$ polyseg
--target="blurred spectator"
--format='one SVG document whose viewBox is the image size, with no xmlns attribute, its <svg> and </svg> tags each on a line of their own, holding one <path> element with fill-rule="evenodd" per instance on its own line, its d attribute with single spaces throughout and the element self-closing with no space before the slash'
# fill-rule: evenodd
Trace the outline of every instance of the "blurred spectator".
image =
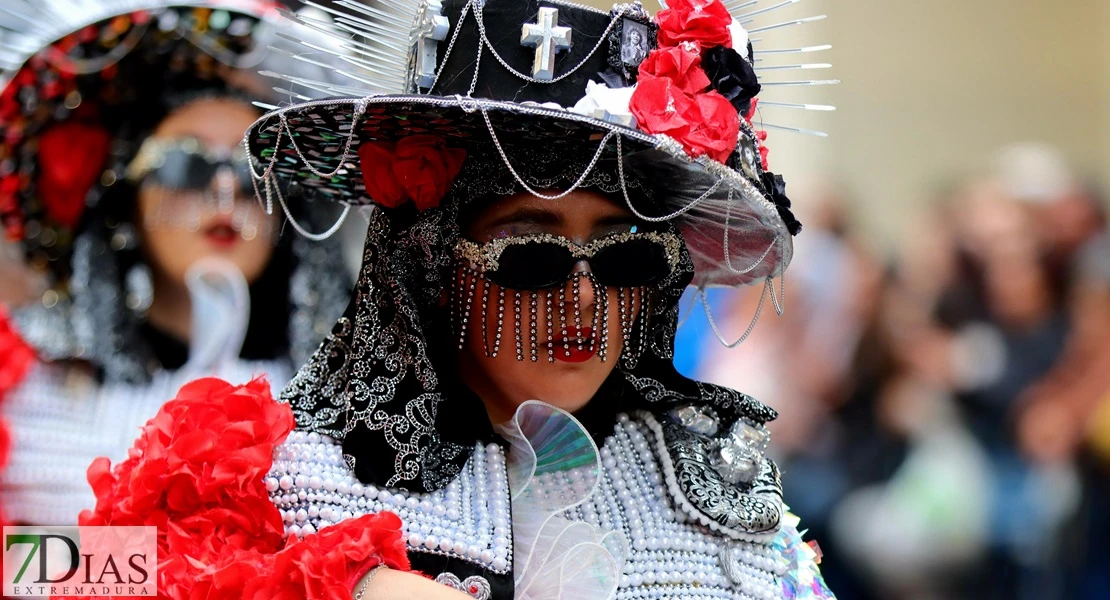
<svg viewBox="0 0 1110 600">
<path fill-rule="evenodd" d="M 779 319 L 769 312 L 739 349 L 724 349 L 716 338 L 733 343 L 747 328 L 760 302 L 760 289 L 710 295 L 716 327 L 695 309 L 678 343 L 699 345 L 698 364 L 682 365 L 684 372 L 747 392 L 779 410 L 781 418 L 771 425 L 774 449 L 783 471 L 786 501 L 826 549 L 823 571 L 838 596 L 855 600 L 1110 598 L 1110 564 L 1099 543 L 1110 538 L 1110 236 L 1099 194 L 1076 177 L 1056 150 L 1028 143 L 999 151 L 987 172 L 946 189 L 906 235 L 888 267 L 853 232 L 849 198 L 829 190 L 795 199 L 808 213 L 788 276 L 788 311 Z"/>
</svg>

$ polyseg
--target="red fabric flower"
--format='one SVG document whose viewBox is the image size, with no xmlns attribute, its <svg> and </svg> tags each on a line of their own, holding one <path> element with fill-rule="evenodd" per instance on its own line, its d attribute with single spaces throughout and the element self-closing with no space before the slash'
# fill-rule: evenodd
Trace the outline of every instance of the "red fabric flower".
<svg viewBox="0 0 1110 600">
<path fill-rule="evenodd" d="M 303 539 L 284 539 L 281 514 L 269 499 L 262 479 L 271 467 L 273 449 L 284 440 L 294 425 L 290 407 L 273 401 L 266 381 L 259 379 L 240 387 L 215 379 L 203 379 L 187 385 L 145 425 L 128 458 L 111 470 L 107 458 L 97 459 L 89 469 L 88 478 L 98 499 L 96 509 L 81 513 L 80 525 L 153 525 L 159 527 L 158 587 L 161 598 L 288 600 L 349 600 L 354 583 L 371 568 L 382 563 L 394 569 L 410 570 L 399 517 L 389 512 L 344 521 Z"/>
<path fill-rule="evenodd" d="M 730 13 L 720 0 L 668 0 L 668 8 L 657 12 L 656 21 L 659 26 L 658 39 L 660 46 L 675 46 L 682 42 L 694 42 L 706 49 L 716 46 L 732 47 L 732 38 L 728 28 L 732 21 Z"/>
<path fill-rule="evenodd" d="M 754 117 L 757 111 L 759 99 L 760 98 L 756 97 L 751 100 L 749 108 L 747 112 L 743 115 L 745 120 L 746 120 L 750 123 Z"/>
<path fill-rule="evenodd" d="M 0 401 L 4 398 L 8 392 L 20 384 L 30 369 L 35 360 L 35 352 L 19 335 L 11 325 L 8 314 L 0 307 Z"/>
<path fill-rule="evenodd" d="M 770 154 L 770 149 L 768 149 L 766 144 L 763 143 L 767 141 L 767 132 L 762 130 L 756 132 L 756 139 L 759 140 L 759 161 L 765 171 L 767 171 L 767 155 Z"/>
<path fill-rule="evenodd" d="M 257 600 L 295 600 L 303 598 L 308 600 L 347 599 L 358 580 L 372 567 L 383 563 L 393 569 L 410 570 L 406 547 L 401 536 L 401 520 L 393 513 L 385 512 L 345 521 L 293 542 L 286 549 L 274 556 L 271 576 L 252 579 L 244 587 L 242 598 Z"/>
<path fill-rule="evenodd" d="M 438 206 L 459 173 L 466 156 L 466 150 L 446 147 L 445 139 L 430 135 L 415 135 L 400 139 L 397 143 L 381 142 L 368 142 L 361 144 L 358 151 L 365 186 L 369 195 L 376 203 L 389 208 L 395 208 L 411 200 L 422 211 Z"/>
<path fill-rule="evenodd" d="M 736 147 L 739 133 L 739 116 L 727 99 L 713 91 L 691 96 L 684 93 L 668 79 L 641 75 L 629 106 L 640 128 L 648 133 L 668 135 L 682 144 L 687 153 L 695 157 L 704 155 L 723 163 Z"/>
<path fill-rule="evenodd" d="M 0 420 L 0 470 L 6 467 L 8 462 L 11 442 L 10 433 L 9 429 L 5 420 Z M 0 503 L 0 527 L 8 523 L 3 512 L 3 507 Z"/>
<path fill-rule="evenodd" d="M 645 132 L 653 134 L 665 134 L 680 141 L 690 129 L 690 123 L 686 120 L 692 100 L 668 78 L 656 77 L 646 74 L 641 74 L 630 100 L 630 110 L 635 117 L 638 127 Z"/>
<path fill-rule="evenodd" d="M 108 132 L 99 126 L 73 121 L 58 124 L 44 132 L 39 140 L 39 174 L 37 184 L 38 193 L 44 204 L 48 215 L 53 221 L 70 228 L 75 227 L 84 211 L 87 193 L 100 176 L 108 156 L 111 138 Z"/>
<path fill-rule="evenodd" d="M 704 91 L 710 84 L 710 80 L 701 67 L 701 57 L 699 53 L 681 46 L 652 50 L 639 67 L 639 76 L 648 75 L 670 79 L 671 83 L 687 94 L 694 94 Z"/>
<path fill-rule="evenodd" d="M 697 115 L 688 117 L 694 126 L 681 141 L 691 155 L 696 156 L 705 155 L 719 162 L 725 162 L 737 146 L 739 133 L 739 115 L 729 101 L 716 91 L 694 96 Z"/>
</svg>

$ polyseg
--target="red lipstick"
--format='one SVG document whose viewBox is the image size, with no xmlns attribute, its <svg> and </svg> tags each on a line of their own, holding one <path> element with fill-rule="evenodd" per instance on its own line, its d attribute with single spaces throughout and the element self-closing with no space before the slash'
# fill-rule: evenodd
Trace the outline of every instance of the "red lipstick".
<svg viewBox="0 0 1110 600">
<path fill-rule="evenodd" d="M 209 243 L 214 246 L 225 249 L 233 247 L 239 242 L 240 238 L 239 232 L 236 231 L 229 222 L 220 220 L 210 225 L 204 230 L 204 234 Z"/>
<path fill-rule="evenodd" d="M 566 328 L 565 334 L 554 338 L 549 341 L 549 347 L 554 358 L 563 362 L 578 363 L 590 360 L 596 353 L 597 349 L 592 328 L 587 327 L 579 328 L 571 326 Z"/>
</svg>

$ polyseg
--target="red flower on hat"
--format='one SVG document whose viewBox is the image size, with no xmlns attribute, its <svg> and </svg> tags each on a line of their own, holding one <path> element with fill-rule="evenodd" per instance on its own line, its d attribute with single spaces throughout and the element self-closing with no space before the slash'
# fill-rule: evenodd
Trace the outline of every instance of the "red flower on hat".
<svg viewBox="0 0 1110 600">
<path fill-rule="evenodd" d="M 75 228 L 83 213 L 88 192 L 100 177 L 108 157 L 111 135 L 104 129 L 95 125 L 74 121 L 67 121 L 54 126 L 43 133 L 39 142 L 39 173 L 37 183 L 37 191 L 46 209 L 48 217 L 55 222 L 70 228 Z"/>
<path fill-rule="evenodd" d="M 668 8 L 657 12 L 656 21 L 659 26 L 658 39 L 660 46 L 675 46 L 682 42 L 694 42 L 706 49 L 716 46 L 732 47 L 732 36 L 728 29 L 732 21 L 732 16 L 720 0 L 668 0 Z"/>
<path fill-rule="evenodd" d="M 693 106 L 697 111 L 691 110 L 691 116 L 687 118 L 692 122 L 693 126 L 685 138 L 680 140 L 693 156 L 705 155 L 719 162 L 725 162 L 737 146 L 739 131 L 739 116 L 731 103 L 715 90 L 695 96 Z"/>
<path fill-rule="evenodd" d="M 653 76 L 645 73 L 641 73 L 631 98 L 629 107 L 640 129 L 650 134 L 665 134 L 680 141 L 690 131 L 690 123 L 686 120 L 692 100 L 670 78 Z"/>
<path fill-rule="evenodd" d="M 20 241 L 24 235 L 23 218 L 23 213 L 17 196 L 22 186 L 21 178 L 16 172 L 0 177 L 0 225 L 9 241 Z"/>
<path fill-rule="evenodd" d="M 676 46 L 652 51 L 639 66 L 639 73 L 641 77 L 645 74 L 670 79 L 674 85 L 684 92 L 694 94 L 705 90 L 710 84 L 710 80 L 701 67 L 701 56 L 696 50 L 681 46 Z"/>
<path fill-rule="evenodd" d="M 682 144 L 687 153 L 695 157 L 706 156 L 723 163 L 736 147 L 739 133 L 739 116 L 729 101 L 715 91 L 691 95 L 685 93 L 668 78 L 641 75 L 631 99 L 630 108 L 637 121 L 639 128 L 648 133 L 668 135 Z"/>
<path fill-rule="evenodd" d="M 413 135 L 394 142 L 364 142 L 358 150 L 365 187 L 370 198 L 379 205 L 390 208 L 396 208 L 411 200 L 421 212 L 438 206 L 459 173 L 466 157 L 466 150 L 447 147 L 444 138 L 430 135 Z"/>
</svg>

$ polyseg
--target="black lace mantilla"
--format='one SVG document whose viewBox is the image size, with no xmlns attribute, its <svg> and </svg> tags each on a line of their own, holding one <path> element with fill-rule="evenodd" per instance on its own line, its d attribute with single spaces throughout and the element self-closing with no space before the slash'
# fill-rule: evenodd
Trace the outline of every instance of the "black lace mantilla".
<svg viewBox="0 0 1110 600">
<path fill-rule="evenodd" d="M 462 385 L 452 371 L 452 357 L 436 355 L 454 350 L 439 298 L 450 281 L 453 249 L 460 234 L 459 216 L 481 199 L 515 194 L 523 189 L 493 149 L 472 150 L 457 181 L 440 207 L 419 213 L 409 207 L 375 211 L 371 217 L 360 276 L 349 307 L 324 343 L 283 392 L 281 398 L 292 406 L 299 427 L 341 440 L 349 464 L 362 482 L 423 492 L 439 490 L 454 478 L 468 458 L 474 442 L 490 431 L 483 407 Z M 645 349 L 638 361 L 623 361 L 617 368 L 625 383 L 604 386 L 600 395 L 618 395 L 623 409 L 641 409 L 660 415 L 681 404 L 711 405 L 726 425 L 742 417 L 762 423 L 775 417 L 774 412 L 739 392 L 688 380 L 676 372 L 672 363 L 679 297 L 694 275 L 692 259 L 683 247 L 681 264 L 662 286 L 650 316 Z M 516 161 L 529 169 L 518 173 L 534 188 L 565 188 L 579 178 L 587 165 L 541 153 Z M 581 186 L 613 194 L 621 188 L 615 172 L 600 163 Z M 632 179 L 629 192 L 650 203 L 650 194 Z M 460 421 L 455 415 L 478 414 L 478 420 Z M 448 409 L 452 418 L 441 418 Z"/>
</svg>

